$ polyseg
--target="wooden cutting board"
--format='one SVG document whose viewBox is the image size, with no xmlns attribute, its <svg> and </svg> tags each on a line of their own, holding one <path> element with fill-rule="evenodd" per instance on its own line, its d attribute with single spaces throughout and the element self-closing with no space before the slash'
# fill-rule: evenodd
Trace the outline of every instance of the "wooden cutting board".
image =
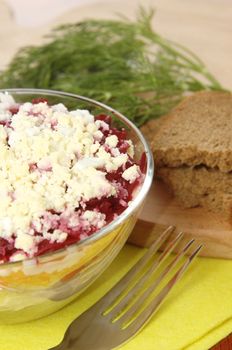
<svg viewBox="0 0 232 350">
<path fill-rule="evenodd" d="M 129 242 L 139 246 L 148 247 L 162 231 L 170 225 L 174 225 L 176 228 L 174 235 L 181 231 L 186 232 L 185 241 L 191 238 L 195 238 L 197 242 L 205 244 L 201 252 L 202 256 L 232 259 L 232 223 L 226 222 L 220 217 L 199 207 L 184 210 L 168 190 L 166 186 L 161 182 L 157 180 L 154 181 L 143 210 L 137 223 L 129 239 Z"/>
</svg>

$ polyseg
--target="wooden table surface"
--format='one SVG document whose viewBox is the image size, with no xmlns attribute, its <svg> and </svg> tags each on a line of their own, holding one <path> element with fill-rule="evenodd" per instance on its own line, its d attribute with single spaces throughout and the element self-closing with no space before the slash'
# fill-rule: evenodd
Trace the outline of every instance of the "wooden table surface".
<svg viewBox="0 0 232 350">
<path fill-rule="evenodd" d="M 231 43 L 232 31 L 232 0 L 143 0 L 142 4 L 155 7 L 157 11 L 153 24 L 159 33 L 188 47 L 201 57 L 211 71 L 220 80 L 223 85 L 232 90 L 232 47 Z M 58 24 L 69 21 L 76 21 L 87 17 L 106 18 L 113 18 L 120 12 L 132 19 L 135 15 L 138 8 L 139 1 L 131 0 L 126 1 L 124 0 L 88 0 L 64 1 L 56 0 L 56 9 L 54 12 L 54 0 L 41 0 L 35 3 L 30 0 L 0 0 L 0 69 L 4 68 L 19 47 L 27 45 L 40 43 L 44 34 L 48 32 L 50 28 Z M 213 347 L 212 350 L 232 350 L 232 334 L 221 342 Z"/>
</svg>

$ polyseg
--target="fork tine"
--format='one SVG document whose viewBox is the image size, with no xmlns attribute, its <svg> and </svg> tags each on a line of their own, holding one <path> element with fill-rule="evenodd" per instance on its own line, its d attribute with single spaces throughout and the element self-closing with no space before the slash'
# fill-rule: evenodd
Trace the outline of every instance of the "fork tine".
<svg viewBox="0 0 232 350">
<path fill-rule="evenodd" d="M 185 246 L 172 260 L 159 275 L 150 286 L 145 289 L 143 293 L 139 296 L 138 300 L 133 304 L 125 314 L 121 316 L 120 321 L 122 323 L 129 318 L 134 315 L 134 314 L 144 302 L 147 298 L 156 288 L 159 284 L 165 277 L 176 265 L 179 261 L 193 244 L 195 240 L 191 239 Z M 132 293 L 130 292 L 129 299 L 133 301 L 134 294 L 132 289 Z M 147 279 L 152 275 L 150 272 Z M 119 311 L 125 306 L 123 305 Z"/>
<path fill-rule="evenodd" d="M 176 228 L 173 226 L 169 226 L 159 237 L 150 247 L 147 251 L 139 260 L 127 273 L 105 296 L 107 299 L 109 305 L 118 297 L 121 295 L 122 291 L 126 289 L 135 275 L 139 273 L 146 264 L 154 254 L 156 254 L 159 249 L 162 245 L 169 237 L 174 230 Z"/>
<path fill-rule="evenodd" d="M 155 259 L 151 266 L 149 268 L 143 276 L 139 279 L 138 280 L 131 290 L 130 289 L 127 293 L 123 298 L 109 313 L 109 314 L 112 320 L 125 306 L 136 294 L 136 293 L 144 283 L 148 280 L 152 273 L 154 273 L 158 268 L 163 261 L 171 254 L 178 243 L 179 243 L 183 236 L 183 232 L 180 232 L 167 246 L 157 259 Z"/>
<path fill-rule="evenodd" d="M 201 249 L 203 245 L 199 245 L 194 251 L 187 259 L 186 261 L 169 281 L 162 289 L 159 293 L 148 305 L 138 316 L 138 317 L 133 320 L 126 329 L 130 328 L 131 327 L 133 328 L 133 332 L 135 333 L 143 327 L 150 319 L 158 309 L 158 308 L 167 295 L 172 289 L 176 283 L 183 275 L 193 260 L 197 255 Z M 130 318 L 124 320 L 124 323 L 128 323 L 131 319 L 131 317 L 128 317 Z M 132 319 L 135 314 L 135 312 L 132 316 Z"/>
</svg>

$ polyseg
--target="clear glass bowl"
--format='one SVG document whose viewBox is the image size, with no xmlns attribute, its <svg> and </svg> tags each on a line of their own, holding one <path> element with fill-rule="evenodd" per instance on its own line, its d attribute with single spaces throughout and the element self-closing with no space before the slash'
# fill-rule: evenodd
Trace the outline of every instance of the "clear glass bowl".
<svg viewBox="0 0 232 350">
<path fill-rule="evenodd" d="M 0 265 L 0 323 L 15 323 L 29 321 L 55 312 L 72 301 L 90 285 L 109 265 L 123 247 L 135 224 L 152 181 L 153 173 L 153 160 L 151 152 L 144 138 L 140 132 L 128 119 L 118 112 L 105 105 L 85 97 L 56 91 L 33 89 L 7 89 L 0 92 L 9 92 L 17 102 L 25 102 L 40 97 L 47 98 L 50 104 L 62 103 L 69 108 L 89 109 L 94 115 L 101 113 L 111 115 L 115 125 L 127 129 L 128 137 L 132 139 L 135 145 L 135 159 L 139 160 L 144 152 L 148 163 L 144 181 L 130 205 L 119 217 L 93 235 L 81 241 L 66 248 L 34 258 Z"/>
</svg>

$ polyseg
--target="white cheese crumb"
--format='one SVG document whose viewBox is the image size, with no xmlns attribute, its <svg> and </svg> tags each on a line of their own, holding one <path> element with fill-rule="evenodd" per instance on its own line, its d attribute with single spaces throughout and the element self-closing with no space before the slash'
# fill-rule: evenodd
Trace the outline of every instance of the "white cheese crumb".
<svg viewBox="0 0 232 350">
<path fill-rule="evenodd" d="M 1 124 L 0 127 L 0 144 L 2 142 L 4 145 L 6 143 L 7 135 L 7 134 L 3 126 Z"/>
<path fill-rule="evenodd" d="M 57 229 L 56 230 L 55 229 L 51 235 L 51 242 L 54 242 L 61 243 L 65 241 L 68 235 L 67 233 Z"/>
<path fill-rule="evenodd" d="M 95 131 L 93 135 L 95 139 L 100 141 L 104 135 L 103 134 L 100 130 L 96 130 L 98 131 Z"/>
<path fill-rule="evenodd" d="M 88 167 L 100 168 L 104 166 L 105 165 L 105 161 L 104 160 L 99 158 L 90 157 L 88 158 L 84 158 L 78 161 L 73 168 L 73 172 L 76 173 L 78 173 L 78 171 L 82 170 Z"/>
<path fill-rule="evenodd" d="M 3 111 L 8 109 L 9 108 L 13 105 L 15 105 L 15 101 L 13 97 L 7 93 L 1 93 L 0 91 L 0 111 L 3 110 Z"/>
<path fill-rule="evenodd" d="M 120 155 L 116 157 L 113 159 L 113 163 L 117 166 L 117 168 L 121 167 L 122 165 L 126 163 L 128 159 L 128 155 L 126 154 L 120 154 Z"/>
<path fill-rule="evenodd" d="M 69 111 L 67 109 L 66 106 L 63 105 L 65 104 L 59 103 L 55 105 L 54 105 L 51 107 L 53 111 L 58 112 L 60 112 L 65 113 Z"/>
<path fill-rule="evenodd" d="M 131 183 L 135 181 L 140 175 L 139 171 L 139 167 L 136 165 L 134 165 L 130 167 L 125 170 L 122 175 L 123 178 Z"/>
<path fill-rule="evenodd" d="M 27 257 L 26 256 L 23 252 L 17 252 L 15 253 L 10 257 L 10 261 L 13 262 L 15 262 L 23 260 Z"/>
<path fill-rule="evenodd" d="M 18 249 L 22 250 L 27 253 L 30 254 L 33 252 L 34 252 L 35 244 L 35 238 L 32 236 L 28 234 L 21 232 L 18 234 L 15 240 L 15 248 Z"/>
<path fill-rule="evenodd" d="M 118 148 L 111 148 L 111 154 L 115 157 L 119 156 L 120 154 L 120 152 Z"/>
<path fill-rule="evenodd" d="M 117 146 L 118 142 L 118 137 L 116 135 L 112 135 L 107 137 L 106 138 L 105 143 L 111 148 L 115 148 Z"/>
<path fill-rule="evenodd" d="M 100 229 L 101 228 L 104 226 L 105 222 L 105 215 L 101 213 L 94 211 L 93 211 L 88 210 L 84 212 L 83 217 L 84 219 L 88 220 L 88 221 L 91 225 L 95 226 Z"/>
<path fill-rule="evenodd" d="M 101 120 L 97 120 L 95 123 L 98 128 L 100 128 L 100 126 L 103 130 L 104 131 L 105 131 L 109 130 L 109 125 L 105 122 Z"/>
</svg>

